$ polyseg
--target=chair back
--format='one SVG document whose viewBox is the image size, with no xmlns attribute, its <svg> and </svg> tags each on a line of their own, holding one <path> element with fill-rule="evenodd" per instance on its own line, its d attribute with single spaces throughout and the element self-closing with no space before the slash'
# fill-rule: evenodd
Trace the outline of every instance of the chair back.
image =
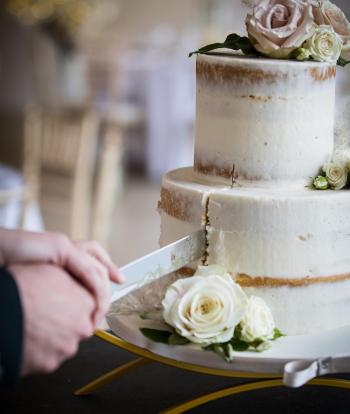
<svg viewBox="0 0 350 414">
<path fill-rule="evenodd" d="M 69 235 L 73 238 L 86 238 L 89 233 L 89 209 L 91 205 L 91 191 L 93 175 L 94 158 L 98 134 L 98 121 L 94 113 L 88 110 L 68 109 L 47 111 L 31 105 L 26 112 L 24 152 L 24 176 L 33 197 L 38 199 L 39 193 L 39 185 L 42 173 L 47 172 L 66 176 L 72 179 L 69 191 L 69 196 L 71 200 L 69 224 Z"/>
</svg>

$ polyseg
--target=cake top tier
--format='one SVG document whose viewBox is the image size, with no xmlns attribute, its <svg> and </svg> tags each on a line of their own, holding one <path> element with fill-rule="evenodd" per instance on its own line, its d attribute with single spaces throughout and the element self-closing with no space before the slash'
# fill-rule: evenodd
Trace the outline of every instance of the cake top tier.
<svg viewBox="0 0 350 414">
<path fill-rule="evenodd" d="M 276 59 L 259 57 L 259 58 L 250 57 L 235 53 L 223 53 L 213 52 L 209 54 L 197 56 L 197 79 L 203 79 L 209 82 L 222 83 L 231 83 L 234 81 L 244 83 L 258 83 L 273 84 L 282 81 L 288 81 L 291 74 L 299 74 L 303 72 L 310 77 L 309 81 L 323 81 L 336 77 L 336 66 L 325 62 L 309 61 L 300 62 L 292 60 Z"/>
<path fill-rule="evenodd" d="M 336 69 L 334 65 L 310 61 L 306 62 L 260 58 L 250 58 L 240 55 L 212 54 L 197 56 L 197 104 L 195 154 L 194 167 L 198 175 L 222 180 L 228 183 L 234 181 L 242 182 L 246 181 L 299 180 L 304 182 L 316 174 L 323 163 L 330 159 L 333 151 L 333 138 L 335 83 Z"/>
</svg>

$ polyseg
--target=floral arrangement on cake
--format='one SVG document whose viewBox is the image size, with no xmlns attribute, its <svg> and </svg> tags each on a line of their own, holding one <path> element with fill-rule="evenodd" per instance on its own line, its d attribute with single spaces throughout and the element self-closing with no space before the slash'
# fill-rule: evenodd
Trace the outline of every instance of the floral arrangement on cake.
<svg viewBox="0 0 350 414">
<path fill-rule="evenodd" d="M 233 361 L 235 352 L 246 351 L 260 352 L 269 348 L 272 341 L 284 335 L 275 326 L 273 316 L 270 309 L 262 298 L 254 296 L 248 297 L 241 288 L 226 271 L 225 269 L 218 265 L 199 266 L 193 277 L 177 280 L 167 288 L 162 304 L 163 311 L 162 315 L 168 329 L 164 330 L 145 328 L 140 329 L 143 335 L 153 341 L 173 345 L 185 345 L 191 343 L 199 344 L 204 350 L 213 351 L 229 362 Z"/>
<path fill-rule="evenodd" d="M 280 59 L 293 59 L 299 61 L 306 61 L 311 60 L 344 66 L 350 62 L 350 23 L 341 9 L 329 0 L 258 0 L 252 8 L 245 21 L 248 35 L 242 37 L 234 33 L 229 35 L 223 43 L 216 43 L 205 46 L 189 54 L 207 53 L 214 50 L 223 48 L 242 51 L 247 56 L 263 56 Z"/>
<path fill-rule="evenodd" d="M 330 189 L 335 190 L 339 190 L 350 187 L 350 160 L 342 159 L 337 159 L 333 161 L 325 164 L 321 169 L 320 174 L 313 179 L 313 187 L 318 190 L 325 190 Z"/>
</svg>

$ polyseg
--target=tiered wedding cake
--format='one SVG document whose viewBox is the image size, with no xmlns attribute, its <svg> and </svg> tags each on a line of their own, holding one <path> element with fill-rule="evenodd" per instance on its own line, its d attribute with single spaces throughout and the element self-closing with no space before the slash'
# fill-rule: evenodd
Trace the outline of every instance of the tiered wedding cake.
<svg viewBox="0 0 350 414">
<path fill-rule="evenodd" d="M 339 327 L 350 323 L 350 194 L 346 191 L 317 191 L 310 187 L 311 177 L 317 175 L 320 167 L 332 158 L 336 69 L 334 65 L 314 61 L 302 62 L 213 54 L 197 56 L 197 106 L 194 168 L 185 168 L 170 172 L 164 176 L 159 206 L 161 217 L 161 245 L 167 244 L 194 231 L 202 226 L 207 230 L 207 255 L 203 258 L 204 264 L 219 264 L 225 267 L 248 294 L 263 297 L 272 310 L 277 325 L 285 334 L 302 334 Z"/>
</svg>

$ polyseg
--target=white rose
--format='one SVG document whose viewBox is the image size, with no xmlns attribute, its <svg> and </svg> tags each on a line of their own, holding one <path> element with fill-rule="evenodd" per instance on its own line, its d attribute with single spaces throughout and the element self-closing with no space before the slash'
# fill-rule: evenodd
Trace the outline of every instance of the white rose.
<svg viewBox="0 0 350 414">
<path fill-rule="evenodd" d="M 162 303 L 163 307 L 163 317 L 166 323 L 172 326 L 181 336 L 185 337 L 192 342 L 209 344 L 227 342 L 233 337 L 235 327 L 239 324 L 244 314 L 247 302 L 247 297 L 239 285 L 235 283 L 229 275 L 225 274 L 224 276 L 213 275 L 209 276 L 195 276 L 185 279 L 178 280 L 168 288 Z"/>
<path fill-rule="evenodd" d="M 350 162 L 350 148 L 344 148 L 340 147 L 335 150 L 333 156 L 333 161 L 334 163 L 342 165 L 347 164 Z"/>
<path fill-rule="evenodd" d="M 312 35 L 314 28 L 314 20 L 312 4 L 308 1 L 298 0 L 261 0 L 254 8 L 252 14 L 248 14 L 246 20 L 247 32 L 255 48 L 262 54 L 277 58 L 287 58 L 293 50 L 299 48 Z"/>
<path fill-rule="evenodd" d="M 342 50 L 342 42 L 341 38 L 337 35 L 331 26 L 325 25 L 321 25 L 315 29 L 314 34 L 306 41 L 307 47 L 309 50 L 312 58 L 317 61 L 326 62 L 330 63 L 335 64 L 339 58 Z"/>
<path fill-rule="evenodd" d="M 346 60 L 350 60 L 350 23 L 342 10 L 337 6 L 330 1 L 324 0 L 318 6 L 314 7 L 315 22 L 319 25 L 325 24 L 333 27 L 334 31 L 341 37 L 343 44 L 341 55 L 342 58 Z"/>
<path fill-rule="evenodd" d="M 241 339 L 247 342 L 252 342 L 258 339 L 265 340 L 273 339 L 275 326 L 274 320 L 270 309 L 267 305 L 264 300 L 259 297 L 251 296 L 248 300 L 246 311 L 241 322 L 242 331 L 241 335 Z"/>
<path fill-rule="evenodd" d="M 348 166 L 346 164 L 342 163 L 330 162 L 332 163 L 328 163 L 323 166 L 323 170 L 325 173 L 329 183 L 330 187 L 335 190 L 339 190 L 345 187 L 347 183 L 349 170 L 348 171 Z"/>
</svg>

